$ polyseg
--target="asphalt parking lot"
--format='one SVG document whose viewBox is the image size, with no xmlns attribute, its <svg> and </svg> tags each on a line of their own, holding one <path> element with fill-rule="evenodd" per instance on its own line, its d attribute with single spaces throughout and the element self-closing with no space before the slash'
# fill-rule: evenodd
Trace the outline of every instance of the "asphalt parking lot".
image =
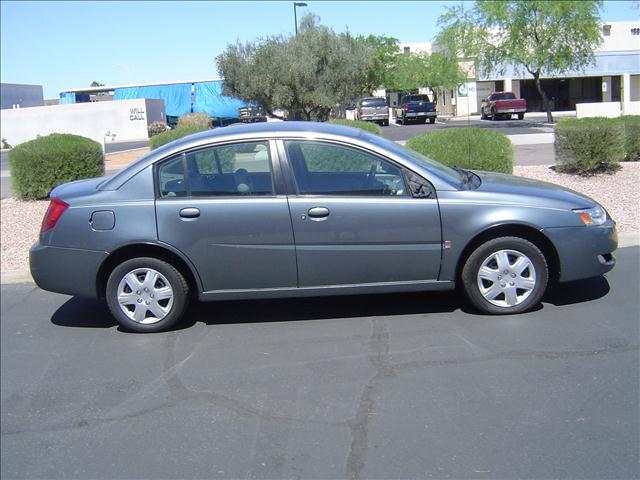
<svg viewBox="0 0 640 480">
<path fill-rule="evenodd" d="M 1 478 L 490 478 L 639 478 L 639 325 L 640 248 L 630 247 L 617 251 L 618 265 L 607 276 L 560 286 L 534 313 L 494 318 L 475 314 L 453 293 L 414 294 L 195 304 L 183 329 L 161 334 L 137 335 L 120 331 L 101 303 L 41 291 L 32 285 L 1 285 Z"/>
</svg>

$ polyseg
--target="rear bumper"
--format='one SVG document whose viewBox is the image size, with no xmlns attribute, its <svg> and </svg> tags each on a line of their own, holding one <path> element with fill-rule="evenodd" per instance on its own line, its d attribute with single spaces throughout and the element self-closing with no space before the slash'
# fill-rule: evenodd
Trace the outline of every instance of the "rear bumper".
<svg viewBox="0 0 640 480">
<path fill-rule="evenodd" d="M 364 114 L 359 116 L 359 119 L 365 121 L 382 121 L 390 119 L 388 113 L 381 113 L 379 114 Z"/>
<path fill-rule="evenodd" d="M 437 115 L 437 112 L 433 111 L 434 112 L 414 112 L 406 111 L 403 115 L 407 118 L 430 117 L 434 117 L 434 119 Z"/>
<path fill-rule="evenodd" d="M 617 233 L 614 222 L 610 220 L 600 227 L 582 227 L 548 228 L 543 231 L 556 247 L 560 263 L 560 281 L 565 282 L 598 276 L 610 271 L 615 265 L 616 260 L 613 254 L 618 245 Z"/>
<path fill-rule="evenodd" d="M 500 114 L 517 113 L 524 113 L 526 112 L 526 108 L 498 108 L 500 109 L 496 109 L 496 113 Z"/>
<path fill-rule="evenodd" d="M 36 283 L 41 289 L 64 294 L 93 298 L 98 298 L 97 285 L 97 277 L 100 266 L 107 256 L 106 252 L 47 246 L 36 243 L 30 248 L 30 266 L 31 274 Z"/>
</svg>

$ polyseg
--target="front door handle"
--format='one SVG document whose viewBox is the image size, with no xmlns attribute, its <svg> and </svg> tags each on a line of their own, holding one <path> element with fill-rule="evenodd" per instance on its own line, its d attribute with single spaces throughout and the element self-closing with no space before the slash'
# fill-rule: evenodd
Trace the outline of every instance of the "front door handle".
<svg viewBox="0 0 640 480">
<path fill-rule="evenodd" d="M 200 216 L 200 210 L 197 208 L 182 208 L 179 213 L 180 217 L 185 218 L 196 218 Z"/>
<path fill-rule="evenodd" d="M 322 207 L 314 207 L 308 210 L 308 214 L 310 218 L 324 218 L 329 216 L 330 212 L 328 208 Z"/>
</svg>

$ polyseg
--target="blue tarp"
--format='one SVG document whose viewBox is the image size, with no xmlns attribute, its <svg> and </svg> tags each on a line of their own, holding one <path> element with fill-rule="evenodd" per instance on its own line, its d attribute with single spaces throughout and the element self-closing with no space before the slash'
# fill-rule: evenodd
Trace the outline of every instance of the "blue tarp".
<svg viewBox="0 0 640 480">
<path fill-rule="evenodd" d="M 141 98 L 158 99 L 164 100 L 165 104 L 165 113 L 169 116 L 180 116 L 185 115 L 191 112 L 191 93 L 192 83 L 185 83 L 183 84 L 160 85 L 152 86 L 134 86 L 130 87 L 116 88 L 114 92 L 114 100 L 124 100 Z"/>
<path fill-rule="evenodd" d="M 238 108 L 249 105 L 245 102 L 238 99 L 222 95 L 223 85 L 223 81 L 212 81 L 210 82 L 199 82 L 194 84 L 195 95 L 194 112 L 204 112 L 208 114 L 212 117 L 223 118 L 238 118 Z"/>
<path fill-rule="evenodd" d="M 61 92 L 60 95 L 60 104 L 72 104 L 76 103 L 76 96 L 75 92 Z"/>
<path fill-rule="evenodd" d="M 212 117 L 223 118 L 239 118 L 238 109 L 249 104 L 240 100 L 222 95 L 223 81 L 204 82 L 151 86 L 137 86 L 116 88 L 114 92 L 114 100 L 121 100 L 143 98 L 164 99 L 166 116 L 181 116 L 192 112 L 192 84 L 194 89 L 193 112 L 205 112 Z"/>
</svg>

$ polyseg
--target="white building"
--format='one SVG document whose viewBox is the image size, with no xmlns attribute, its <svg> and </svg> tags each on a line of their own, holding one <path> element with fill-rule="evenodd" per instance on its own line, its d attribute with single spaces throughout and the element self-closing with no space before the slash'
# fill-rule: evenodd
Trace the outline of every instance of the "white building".
<svg viewBox="0 0 640 480">
<path fill-rule="evenodd" d="M 578 110 L 578 115 L 601 114 L 615 116 L 622 114 L 640 114 L 640 21 L 625 21 L 623 22 L 609 22 L 602 25 L 603 43 L 595 55 L 595 63 L 582 70 L 577 70 L 565 73 L 562 77 L 542 77 L 542 87 L 553 103 L 553 110 L 559 111 Z M 469 73 L 468 81 L 447 93 L 438 103 L 440 113 L 461 116 L 479 113 L 481 100 L 494 91 L 513 91 L 517 97 L 527 99 L 528 111 L 542 111 L 542 101 L 535 87 L 532 77 L 525 71 L 516 67 L 508 68 L 505 74 L 501 76 L 494 74 L 488 75 L 464 65 Z M 403 43 L 398 47 L 402 53 L 431 53 L 438 46 L 428 42 L 422 43 Z"/>
</svg>

